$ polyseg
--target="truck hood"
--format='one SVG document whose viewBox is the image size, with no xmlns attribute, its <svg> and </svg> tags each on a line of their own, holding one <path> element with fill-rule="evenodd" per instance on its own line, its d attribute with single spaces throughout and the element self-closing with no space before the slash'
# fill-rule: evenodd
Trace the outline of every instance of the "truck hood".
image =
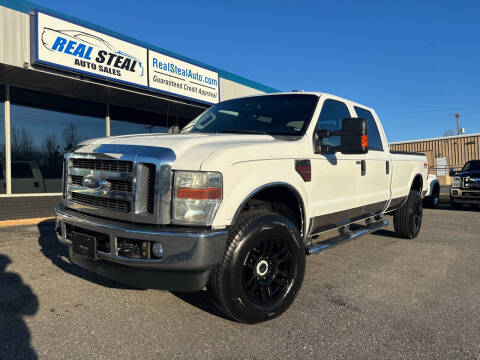
<svg viewBox="0 0 480 360">
<path fill-rule="evenodd" d="M 286 146 L 291 147 L 290 143 L 296 143 L 296 141 L 281 140 L 269 135 L 245 134 L 157 134 L 129 135 L 94 139 L 83 142 L 79 145 L 127 145 L 157 147 L 171 149 L 174 153 L 176 159 L 173 164 L 173 169 L 194 170 L 200 170 L 206 159 L 215 154 L 215 157 L 221 156 L 223 165 L 231 164 L 235 162 L 253 160 L 268 157 L 285 157 Z"/>
<path fill-rule="evenodd" d="M 474 171 L 457 172 L 455 175 L 455 176 L 468 177 L 480 177 L 480 170 L 476 170 Z"/>
</svg>

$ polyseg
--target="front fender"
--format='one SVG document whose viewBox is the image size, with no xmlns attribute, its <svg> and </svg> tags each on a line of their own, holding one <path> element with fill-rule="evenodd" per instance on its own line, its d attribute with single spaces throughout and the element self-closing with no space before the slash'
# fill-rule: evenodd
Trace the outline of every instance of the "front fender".
<svg viewBox="0 0 480 360">
<path fill-rule="evenodd" d="M 430 179 L 430 177 L 427 177 L 427 181 L 428 183 L 427 188 L 427 192 L 425 196 L 427 197 L 432 195 L 433 193 L 433 189 L 437 183 L 438 185 L 439 183 L 439 181 L 437 177 Z"/>
<path fill-rule="evenodd" d="M 213 227 L 222 227 L 231 225 L 235 219 L 235 217 L 248 199 L 263 189 L 272 186 L 283 186 L 288 187 L 294 190 L 302 204 L 304 212 L 304 219 L 308 219 L 308 204 L 306 201 L 306 184 L 294 169 L 294 159 L 288 159 L 286 160 L 272 160 L 247 162 L 234 164 L 223 172 L 224 190 L 223 199 L 212 224 Z"/>
</svg>

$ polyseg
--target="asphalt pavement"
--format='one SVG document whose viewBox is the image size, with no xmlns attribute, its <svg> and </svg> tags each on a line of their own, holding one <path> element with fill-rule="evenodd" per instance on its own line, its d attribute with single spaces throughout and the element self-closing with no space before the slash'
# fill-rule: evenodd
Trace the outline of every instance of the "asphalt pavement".
<svg viewBox="0 0 480 360">
<path fill-rule="evenodd" d="M 480 212 L 468 209 L 457 211 L 446 209 L 424 210 L 423 228 L 418 238 L 411 240 L 395 238 L 392 226 L 324 253 L 307 257 L 307 271 L 303 288 L 293 306 L 282 317 L 254 326 L 240 324 L 227 319 L 210 304 L 205 292 L 187 294 L 131 288 L 90 273 L 70 263 L 66 247 L 57 242 L 51 221 L 41 225 L 0 229 L 0 359 L 38 358 L 47 359 L 109 359 L 113 358 L 172 359 L 386 359 L 480 359 Z"/>
</svg>

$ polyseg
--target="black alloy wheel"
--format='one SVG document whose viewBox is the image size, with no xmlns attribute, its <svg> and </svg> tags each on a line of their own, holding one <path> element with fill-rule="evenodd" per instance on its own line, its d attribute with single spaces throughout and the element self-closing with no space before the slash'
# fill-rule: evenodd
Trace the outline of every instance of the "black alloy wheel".
<svg viewBox="0 0 480 360">
<path fill-rule="evenodd" d="M 266 212 L 252 215 L 246 213 L 230 231 L 225 250 L 223 261 L 211 271 L 207 289 L 215 305 L 228 316 L 237 321 L 252 324 L 272 319 L 282 314 L 293 302 L 300 290 L 304 278 L 306 255 L 304 243 L 296 226 L 288 219 L 280 214 Z"/>
<path fill-rule="evenodd" d="M 413 214 L 413 218 L 414 230 L 417 234 L 420 230 L 422 222 L 423 204 L 421 199 L 419 195 L 415 201 L 413 209 L 412 208 Z"/>
<path fill-rule="evenodd" d="M 258 239 L 251 245 L 243 265 L 242 282 L 244 291 L 251 302 L 267 309 L 275 305 L 278 301 L 282 299 L 290 286 L 297 269 L 290 246 L 283 238 L 270 238 L 266 237 Z"/>
</svg>

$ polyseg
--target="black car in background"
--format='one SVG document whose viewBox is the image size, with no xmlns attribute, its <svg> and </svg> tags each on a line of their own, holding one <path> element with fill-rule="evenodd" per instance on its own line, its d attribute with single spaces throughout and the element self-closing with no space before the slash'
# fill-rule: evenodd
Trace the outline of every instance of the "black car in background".
<svg viewBox="0 0 480 360">
<path fill-rule="evenodd" d="M 472 160 L 467 162 L 459 172 L 456 172 L 452 167 L 449 174 L 452 178 L 452 183 L 450 189 L 450 195 L 452 207 L 457 208 L 461 208 L 465 204 L 471 204 L 478 208 L 480 204 L 480 160 Z"/>
</svg>

